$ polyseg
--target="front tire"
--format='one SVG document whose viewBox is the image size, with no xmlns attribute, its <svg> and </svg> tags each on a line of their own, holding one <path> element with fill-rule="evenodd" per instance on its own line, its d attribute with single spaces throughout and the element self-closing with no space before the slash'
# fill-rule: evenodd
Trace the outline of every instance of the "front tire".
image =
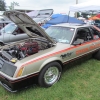
<svg viewBox="0 0 100 100">
<path fill-rule="evenodd" d="M 58 81 L 60 77 L 62 72 L 62 68 L 60 64 L 57 62 L 54 62 L 47 64 L 41 71 L 39 75 L 38 82 L 40 86 L 45 87 L 46 87 L 46 88 L 51 86 Z"/>
</svg>

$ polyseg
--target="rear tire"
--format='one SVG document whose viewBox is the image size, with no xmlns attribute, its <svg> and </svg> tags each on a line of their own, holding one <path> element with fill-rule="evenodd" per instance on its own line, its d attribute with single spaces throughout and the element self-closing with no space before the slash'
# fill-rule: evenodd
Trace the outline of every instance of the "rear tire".
<svg viewBox="0 0 100 100">
<path fill-rule="evenodd" d="M 46 87 L 46 88 L 51 86 L 58 81 L 61 76 L 62 70 L 62 69 L 61 65 L 57 62 L 54 62 L 47 64 L 41 71 L 39 75 L 38 82 L 40 86 L 45 87 Z"/>
<path fill-rule="evenodd" d="M 93 56 L 95 59 L 100 60 L 100 50 L 98 50 Z"/>
</svg>

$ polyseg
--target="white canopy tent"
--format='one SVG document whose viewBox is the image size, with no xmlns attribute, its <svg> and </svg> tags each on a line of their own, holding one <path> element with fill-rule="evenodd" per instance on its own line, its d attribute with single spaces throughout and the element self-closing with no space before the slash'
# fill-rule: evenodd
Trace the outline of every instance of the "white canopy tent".
<svg viewBox="0 0 100 100">
<path fill-rule="evenodd" d="M 95 1 L 95 0 L 91 0 L 87 2 L 86 2 L 73 5 L 69 7 L 69 11 L 76 12 L 100 12 L 100 1 L 98 0 L 98 2 Z"/>
</svg>

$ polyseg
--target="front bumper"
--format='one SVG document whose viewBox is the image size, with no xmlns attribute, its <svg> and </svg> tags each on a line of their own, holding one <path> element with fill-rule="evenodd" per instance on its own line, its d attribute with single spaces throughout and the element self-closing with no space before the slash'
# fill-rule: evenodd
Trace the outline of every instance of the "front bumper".
<svg viewBox="0 0 100 100">
<path fill-rule="evenodd" d="M 11 92 L 17 92 L 17 90 L 13 90 L 5 84 L 1 82 L 0 83 L 1 87 L 2 86 L 7 90 Z"/>
<path fill-rule="evenodd" d="M 2 75 L 0 75 L 0 85 L 1 85 L 7 90 L 11 92 L 17 92 L 17 91 L 27 87 L 35 83 L 37 83 L 38 73 L 34 74 L 33 74 L 23 78 L 15 80 L 10 80 L 6 78 Z"/>
</svg>

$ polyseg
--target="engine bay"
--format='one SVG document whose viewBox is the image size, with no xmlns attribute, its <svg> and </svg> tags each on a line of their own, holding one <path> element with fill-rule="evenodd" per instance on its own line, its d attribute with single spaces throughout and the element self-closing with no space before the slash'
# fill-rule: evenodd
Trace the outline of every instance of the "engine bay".
<svg viewBox="0 0 100 100">
<path fill-rule="evenodd" d="M 1 56 L 4 60 L 9 61 L 13 63 L 16 63 L 18 59 L 19 60 L 20 60 L 24 58 L 39 52 L 40 50 L 44 50 L 51 47 L 50 46 L 48 43 L 48 42 L 43 41 L 36 39 L 27 39 L 27 40 L 16 43 L 9 45 L 3 47 L 0 52 L 0 58 Z"/>
</svg>

